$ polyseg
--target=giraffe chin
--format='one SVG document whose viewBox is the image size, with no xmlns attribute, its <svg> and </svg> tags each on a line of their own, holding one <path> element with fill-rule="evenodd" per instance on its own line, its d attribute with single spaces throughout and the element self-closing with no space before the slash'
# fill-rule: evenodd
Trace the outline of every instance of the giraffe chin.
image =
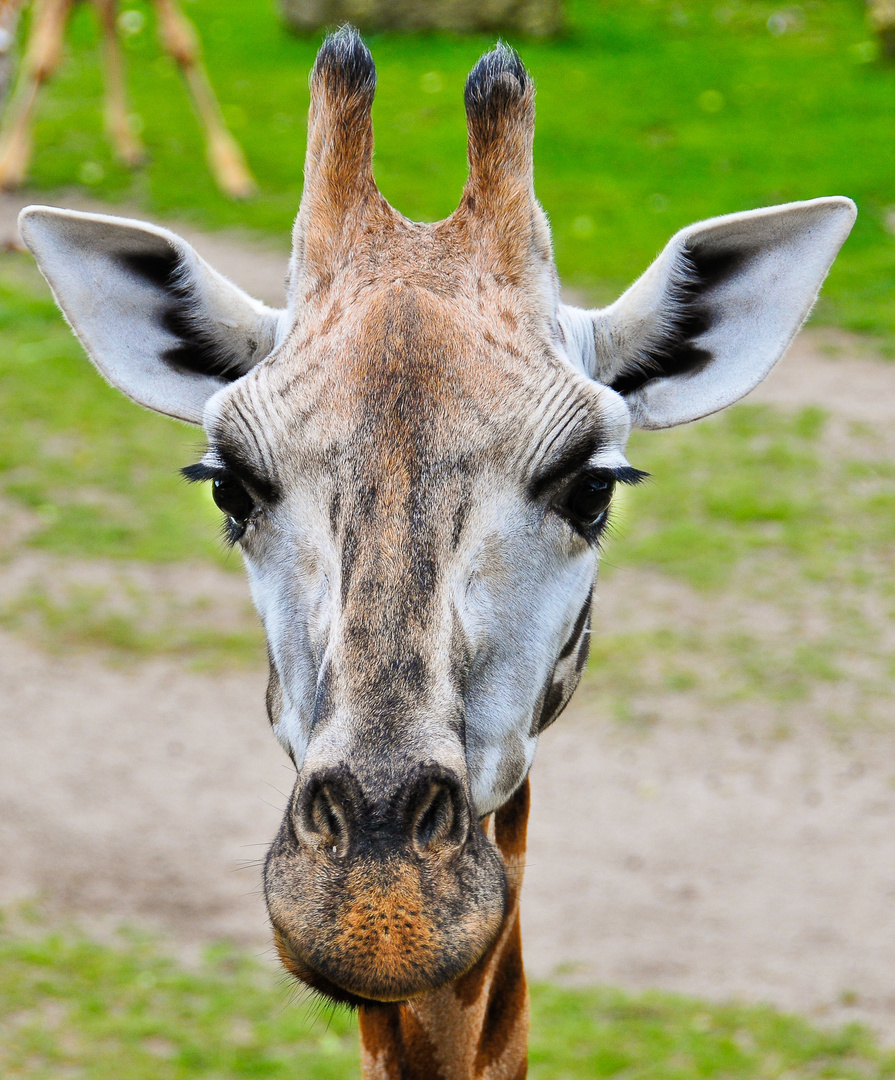
<svg viewBox="0 0 895 1080">
<path fill-rule="evenodd" d="M 377 1003 L 374 999 L 362 997 L 339 986 L 310 966 L 295 950 L 286 935 L 274 928 L 274 942 L 282 965 L 292 976 L 319 995 L 335 1003 L 355 1008 Z"/>
<path fill-rule="evenodd" d="M 387 1002 L 401 1002 L 431 992 L 463 975 L 483 956 L 499 934 L 505 918 L 507 899 L 506 876 L 499 853 L 478 827 L 464 848 L 444 860 L 393 851 L 340 860 L 314 851 L 305 851 L 283 829 L 272 847 L 265 869 L 265 891 L 277 949 L 283 966 L 300 981 L 328 999 L 354 1007 Z"/>
</svg>

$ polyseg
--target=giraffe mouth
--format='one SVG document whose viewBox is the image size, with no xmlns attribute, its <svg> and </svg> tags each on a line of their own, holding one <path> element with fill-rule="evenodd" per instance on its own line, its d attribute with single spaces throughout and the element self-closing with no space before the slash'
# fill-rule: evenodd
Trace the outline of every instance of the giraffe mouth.
<svg viewBox="0 0 895 1080">
<path fill-rule="evenodd" d="M 283 966 L 289 973 L 316 993 L 334 1003 L 356 1009 L 365 1006 L 370 1006 L 382 1003 L 382 999 L 364 997 L 343 988 L 309 965 L 295 949 L 287 936 L 274 928 L 274 940 L 278 955 Z M 394 999 L 394 1003 L 401 1003 L 409 999 L 405 998 Z"/>
<path fill-rule="evenodd" d="M 376 996 L 366 996 L 348 989 L 332 980 L 309 964 L 295 948 L 290 940 L 281 931 L 274 929 L 274 942 L 282 966 L 297 980 L 305 985 L 317 995 L 339 1005 L 352 1009 L 367 1008 L 385 1004 L 403 1004 L 432 990 L 437 989 L 436 985 L 412 992 L 398 994 L 396 990 L 378 992 Z M 472 967 L 478 962 L 478 958 L 468 966 Z M 459 975 L 466 974 L 462 970 Z"/>
<path fill-rule="evenodd" d="M 354 1007 L 380 1002 L 402 1002 L 440 988 L 463 974 L 482 957 L 499 934 L 506 915 L 507 877 L 497 849 L 478 825 L 461 849 L 444 858 L 389 846 L 342 857 L 302 846 L 288 828 L 280 830 L 265 865 L 265 893 L 277 948 L 284 967 L 301 982 L 331 1000 Z"/>
<path fill-rule="evenodd" d="M 469 935 L 469 927 L 461 927 L 457 934 L 446 934 L 441 949 L 431 945 L 411 948 L 412 938 L 391 930 L 385 920 L 368 916 L 369 902 L 364 898 L 355 906 L 364 912 L 363 920 L 364 933 L 359 937 L 344 934 L 340 929 L 309 942 L 300 941 L 277 925 L 277 917 L 272 913 L 275 945 L 283 967 L 298 980 L 320 995 L 334 1002 L 354 1008 L 378 1004 L 404 1002 L 435 990 L 461 976 L 480 960 L 500 933 L 505 917 L 505 897 L 502 893 L 493 917 L 484 919 L 476 911 L 477 933 Z M 408 917 L 401 911 L 389 920 L 392 928 Z M 302 945 L 309 946 L 314 959 L 306 955 Z M 344 939 L 342 950 L 337 946 L 340 936 Z"/>
</svg>

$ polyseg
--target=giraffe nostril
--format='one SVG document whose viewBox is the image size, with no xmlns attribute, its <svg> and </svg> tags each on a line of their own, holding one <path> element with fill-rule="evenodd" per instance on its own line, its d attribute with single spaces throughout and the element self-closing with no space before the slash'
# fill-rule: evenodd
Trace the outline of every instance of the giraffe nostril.
<svg viewBox="0 0 895 1080">
<path fill-rule="evenodd" d="M 292 834 L 300 847 L 317 852 L 330 859 L 385 858 L 408 846 L 419 855 L 447 856 L 465 845 L 475 819 L 462 783 L 454 774 L 443 768 L 424 766 L 418 769 L 396 789 L 377 800 L 366 797 L 355 777 L 344 768 L 312 774 L 303 786 L 296 788 L 291 814 Z"/>
<path fill-rule="evenodd" d="M 344 797 L 335 785 L 325 782 L 309 786 L 298 815 L 300 831 L 306 841 L 334 857 L 344 856 L 348 850 L 350 839 L 350 831 L 348 815 Z"/>
<path fill-rule="evenodd" d="M 456 783 L 443 779 L 433 779 L 419 785 L 408 801 L 408 822 L 411 841 L 419 853 L 439 851 L 448 846 L 459 846 L 465 841 L 468 830 L 466 808 L 462 792 Z"/>
</svg>

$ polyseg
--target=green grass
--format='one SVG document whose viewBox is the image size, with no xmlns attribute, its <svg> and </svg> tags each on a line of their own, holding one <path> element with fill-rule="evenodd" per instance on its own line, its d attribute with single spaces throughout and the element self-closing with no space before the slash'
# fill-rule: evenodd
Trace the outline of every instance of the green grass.
<svg viewBox="0 0 895 1080">
<path fill-rule="evenodd" d="M 101 586 L 86 586 L 75 581 L 60 589 L 58 580 L 52 592 L 43 581 L 34 581 L 0 609 L 0 624 L 28 636 L 53 653 L 98 650 L 115 660 L 138 660 L 153 656 L 168 656 L 196 670 L 255 666 L 263 662 L 265 651 L 263 630 L 253 610 L 246 604 L 240 612 L 226 611 L 222 617 L 207 597 L 185 603 L 175 592 L 143 589 L 123 578 Z"/>
<path fill-rule="evenodd" d="M 579 991 L 543 985 L 533 988 L 533 1031 L 530 1075 L 536 1080 L 571 1080 L 598 1077 L 624 1077 L 633 1080 L 693 1080 L 704 1077 L 750 1080 L 757 1078 L 883 1078 L 895 1073 L 895 1058 L 878 1050 L 872 1038 L 855 1024 L 839 1031 L 821 1031 L 803 1020 L 766 1007 L 716 1004 L 658 992 L 633 995 L 610 989 Z"/>
<path fill-rule="evenodd" d="M 102 945 L 73 930 L 49 930 L 39 925 L 23 930 L 0 929 L 0 1072 L 6 1080 L 199 1080 L 294 1080 L 295 1076 L 326 1080 L 357 1080 L 359 1073 L 355 1020 L 347 1013 L 296 1001 L 290 984 L 254 959 L 221 944 L 207 950 L 201 964 L 186 966 L 168 957 L 150 937 L 130 932 Z M 536 984 L 532 992 L 531 1077 L 535 1080 L 570 1080 L 625 1076 L 626 1080 L 693 1080 L 703 1077 L 750 1080 L 799 1077 L 844 1080 L 881 1080 L 895 1076 L 895 1055 L 882 1051 L 868 1033 L 855 1025 L 836 1031 L 819 1030 L 805 1021 L 764 1006 L 720 1005 L 662 993 L 633 995 L 610 989 L 576 990 Z"/>
<path fill-rule="evenodd" d="M 880 63 L 858 0 L 832 0 L 783 7 L 758 0 L 568 0 L 568 34 L 555 42 L 515 41 L 538 82 L 537 188 L 554 226 L 558 264 L 563 278 L 606 300 L 640 273 L 675 230 L 699 218 L 790 200 L 839 193 L 854 197 L 862 210 L 853 235 L 832 273 L 816 316 L 826 322 L 875 334 L 895 349 L 895 240 L 884 224 L 895 198 L 895 67 Z M 67 62 L 44 98 L 37 127 L 33 182 L 48 192 L 83 178 L 98 197 L 136 202 L 151 216 L 175 215 L 213 226 L 240 225 L 274 234 L 285 244 L 300 194 L 308 98 L 307 77 L 319 40 L 292 36 L 279 25 L 272 0 L 194 0 L 187 8 L 202 32 L 209 67 L 231 126 L 243 144 L 263 191 L 252 202 L 235 206 L 217 193 L 201 162 L 202 149 L 194 120 L 173 64 L 159 54 L 145 0 L 130 0 L 126 6 L 147 16 L 144 28 L 127 39 L 134 112 L 152 156 L 150 167 L 132 176 L 114 163 L 101 131 L 95 21 L 87 8 L 76 14 Z M 489 38 L 387 34 L 370 36 L 379 71 L 376 173 L 383 192 L 402 212 L 421 220 L 451 213 L 466 175 L 462 81 Z"/>
<path fill-rule="evenodd" d="M 827 416 L 813 407 L 788 415 L 770 407 L 742 404 L 712 419 L 663 433 L 635 433 L 629 446 L 629 460 L 654 474 L 650 483 L 632 492 L 620 492 L 624 507 L 608 557 L 629 565 L 647 565 L 699 587 L 725 587 L 745 558 L 783 556 L 789 561 L 789 572 L 815 582 L 866 584 L 868 574 L 892 562 L 895 552 L 895 465 L 870 444 L 868 459 L 856 459 L 828 449 L 825 440 Z"/>
<path fill-rule="evenodd" d="M 313 1009 L 294 1007 L 284 978 L 278 978 L 252 959 L 223 946 L 208 950 L 200 967 L 186 968 L 163 954 L 149 938 L 138 934 L 123 935 L 115 946 L 99 945 L 73 932 L 0 937 L 0 1073 L 7 1080 L 59 1080 L 60 1076 L 108 1080 L 184 1080 L 188 1078 L 289 1078 L 310 1076 L 324 1080 L 359 1076 L 353 1018 L 337 1011 L 316 1019 Z"/>
<path fill-rule="evenodd" d="M 178 468 L 195 460 L 205 440 L 196 431 L 137 408 L 97 376 L 25 256 L 6 256 L 0 270 L 0 467 L 0 491 L 32 516 L 28 544 L 55 554 L 168 561 L 195 558 L 223 560 L 223 550 L 214 533 L 219 516 L 203 490 L 191 489 L 175 476 Z"/>
</svg>

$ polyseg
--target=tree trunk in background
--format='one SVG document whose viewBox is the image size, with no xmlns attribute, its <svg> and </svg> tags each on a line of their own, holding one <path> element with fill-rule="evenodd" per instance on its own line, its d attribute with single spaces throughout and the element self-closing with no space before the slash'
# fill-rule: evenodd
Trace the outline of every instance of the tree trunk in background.
<svg viewBox="0 0 895 1080">
<path fill-rule="evenodd" d="M 307 32 L 327 28 L 334 29 L 346 21 L 362 29 L 434 30 L 504 32 L 513 31 L 542 38 L 556 33 L 562 28 L 562 0 L 278 0 L 284 19 L 294 30 Z"/>
<path fill-rule="evenodd" d="M 889 59 L 895 59 L 895 0 L 868 0 L 868 10 L 871 22 L 876 30 L 883 56 Z"/>
</svg>

